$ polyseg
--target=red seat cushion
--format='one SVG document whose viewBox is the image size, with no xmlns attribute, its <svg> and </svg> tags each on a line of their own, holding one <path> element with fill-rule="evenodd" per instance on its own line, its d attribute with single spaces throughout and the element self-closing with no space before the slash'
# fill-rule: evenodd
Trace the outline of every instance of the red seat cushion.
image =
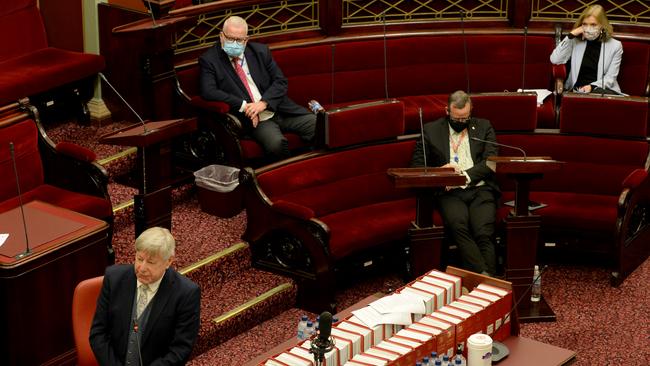
<svg viewBox="0 0 650 366">
<path fill-rule="evenodd" d="M 386 243 L 406 238 L 410 224 L 415 218 L 415 198 L 409 198 L 400 200 L 385 202 L 353 208 L 349 210 L 337 212 L 319 219 L 329 226 L 331 235 L 329 244 L 331 256 L 335 260 L 343 258 L 349 255 L 372 247 L 380 243 Z"/>
<path fill-rule="evenodd" d="M 22 199 L 24 204 L 33 200 L 38 200 L 93 217 L 100 219 L 105 219 L 112 216 L 112 209 L 111 202 L 102 198 L 73 192 L 49 185 L 43 184 L 36 188 L 22 194 Z M 18 196 L 4 201 L 0 203 L 0 212 L 4 212 L 19 206 L 19 201 Z"/>
<path fill-rule="evenodd" d="M 97 73 L 103 69 L 105 65 L 104 58 L 99 55 L 75 52 L 53 48 L 44 48 L 0 62 L 0 103 L 2 104 L 15 101 L 22 97 L 31 96 L 79 80 Z"/>
<path fill-rule="evenodd" d="M 531 192 L 530 199 L 536 202 L 547 204 L 548 206 L 534 211 L 535 214 L 541 215 L 542 223 L 542 229 L 549 228 L 576 231 L 592 232 L 596 235 L 613 235 L 616 228 L 618 196 L 609 195 L 586 194 L 566 192 Z M 506 192 L 502 195 L 504 201 L 513 200 L 514 196 L 513 192 Z"/>
<path fill-rule="evenodd" d="M 263 157 L 265 155 L 263 150 L 261 146 L 254 140 L 250 138 L 244 138 L 240 140 L 242 155 L 245 160 L 259 158 Z M 309 146 L 296 134 L 292 133 L 286 133 L 283 135 L 287 138 L 289 150 L 291 151 Z"/>
</svg>

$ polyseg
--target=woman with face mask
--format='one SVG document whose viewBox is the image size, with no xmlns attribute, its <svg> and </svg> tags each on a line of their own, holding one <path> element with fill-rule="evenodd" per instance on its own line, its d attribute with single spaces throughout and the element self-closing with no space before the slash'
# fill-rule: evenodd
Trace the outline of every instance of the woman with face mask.
<svg viewBox="0 0 650 366">
<path fill-rule="evenodd" d="M 549 59 L 554 64 L 564 64 L 571 59 L 569 73 L 565 85 L 566 90 L 584 93 L 596 92 L 600 93 L 604 92 L 611 94 L 622 94 L 617 78 L 622 57 L 623 51 L 621 42 L 612 38 L 613 31 L 602 6 L 594 5 L 586 8 L 574 24 L 574 29 L 556 46 Z"/>
</svg>

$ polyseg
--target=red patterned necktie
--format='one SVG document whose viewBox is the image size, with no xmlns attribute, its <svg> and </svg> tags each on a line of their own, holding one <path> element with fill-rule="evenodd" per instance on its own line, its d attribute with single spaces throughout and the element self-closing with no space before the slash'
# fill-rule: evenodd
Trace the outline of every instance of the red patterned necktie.
<svg viewBox="0 0 650 366">
<path fill-rule="evenodd" d="M 235 70 L 240 79 L 248 92 L 251 102 L 255 101 L 254 100 L 253 93 L 252 93 L 244 70 L 241 65 L 240 60 L 242 60 L 238 57 L 235 57 L 232 59 Z"/>
</svg>

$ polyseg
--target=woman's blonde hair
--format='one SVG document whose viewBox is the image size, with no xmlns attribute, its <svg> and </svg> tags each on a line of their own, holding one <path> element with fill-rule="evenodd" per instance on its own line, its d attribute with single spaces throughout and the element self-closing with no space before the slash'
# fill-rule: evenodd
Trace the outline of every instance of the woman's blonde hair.
<svg viewBox="0 0 650 366">
<path fill-rule="evenodd" d="M 593 5 L 586 8 L 581 14 L 574 24 L 574 29 L 581 26 L 585 18 L 587 18 L 591 16 L 595 17 L 597 21 L 605 31 L 605 33 L 603 36 L 603 41 L 606 41 L 612 38 L 613 32 L 613 27 L 609 22 L 604 9 L 601 5 Z"/>
</svg>

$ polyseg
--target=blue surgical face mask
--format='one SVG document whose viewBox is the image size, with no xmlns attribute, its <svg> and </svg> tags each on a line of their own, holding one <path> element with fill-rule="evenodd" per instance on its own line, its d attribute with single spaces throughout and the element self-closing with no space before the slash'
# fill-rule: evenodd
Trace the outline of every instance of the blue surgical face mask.
<svg viewBox="0 0 650 366">
<path fill-rule="evenodd" d="M 237 57 L 241 56 L 244 51 L 245 47 L 246 46 L 235 41 L 224 41 L 224 43 L 222 47 L 226 54 L 230 57 Z"/>
</svg>

